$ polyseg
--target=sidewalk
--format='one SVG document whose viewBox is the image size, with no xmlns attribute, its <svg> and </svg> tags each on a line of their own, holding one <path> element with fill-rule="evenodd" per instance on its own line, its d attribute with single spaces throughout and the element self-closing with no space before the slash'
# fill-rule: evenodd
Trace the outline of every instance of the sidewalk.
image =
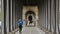
<svg viewBox="0 0 60 34">
<path fill-rule="evenodd" d="M 27 27 L 23 28 L 23 29 L 21 34 L 45 34 L 45 31 L 44 33 L 41 29 L 40 31 L 39 28 L 33 27 Z M 18 32 L 15 32 L 15 34 L 19 34 L 19 30 Z"/>
</svg>

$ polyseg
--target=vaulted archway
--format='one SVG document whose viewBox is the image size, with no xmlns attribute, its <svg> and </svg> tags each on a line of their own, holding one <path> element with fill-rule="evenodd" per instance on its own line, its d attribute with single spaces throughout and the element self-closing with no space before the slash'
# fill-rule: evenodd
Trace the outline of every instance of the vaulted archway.
<svg viewBox="0 0 60 34">
<path fill-rule="evenodd" d="M 37 28 L 38 24 L 38 6 L 23 6 L 22 18 L 24 21 L 24 26 L 26 26 L 28 22 L 28 17 L 31 15 L 33 19 L 34 23 L 34 27 L 35 25 Z"/>
<path fill-rule="evenodd" d="M 32 21 L 31 25 L 32 24 L 31 26 L 35 26 L 35 22 L 36 16 L 34 12 L 29 10 L 30 11 L 27 11 L 25 15 L 25 19 L 27 19 L 26 24 L 28 26 L 30 26 L 29 23 L 30 23 L 29 19 L 30 20 Z"/>
</svg>

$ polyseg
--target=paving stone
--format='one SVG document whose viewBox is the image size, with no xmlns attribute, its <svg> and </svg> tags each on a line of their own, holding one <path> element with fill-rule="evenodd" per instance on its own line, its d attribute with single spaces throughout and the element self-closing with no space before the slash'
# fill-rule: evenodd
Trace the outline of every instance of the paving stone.
<svg viewBox="0 0 60 34">
<path fill-rule="evenodd" d="M 44 32 L 38 28 L 34 27 L 27 27 L 23 28 L 23 29 L 21 34 L 45 34 L 45 32 Z M 17 32 L 14 33 L 16 34 L 20 34 L 18 30 Z"/>
</svg>

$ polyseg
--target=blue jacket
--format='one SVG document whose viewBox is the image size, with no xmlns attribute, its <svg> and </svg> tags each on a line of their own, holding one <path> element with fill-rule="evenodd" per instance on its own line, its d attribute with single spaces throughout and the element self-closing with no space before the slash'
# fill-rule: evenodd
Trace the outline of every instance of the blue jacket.
<svg viewBox="0 0 60 34">
<path fill-rule="evenodd" d="M 23 25 L 23 21 L 22 20 L 18 20 L 17 22 L 18 26 L 22 26 Z"/>
</svg>

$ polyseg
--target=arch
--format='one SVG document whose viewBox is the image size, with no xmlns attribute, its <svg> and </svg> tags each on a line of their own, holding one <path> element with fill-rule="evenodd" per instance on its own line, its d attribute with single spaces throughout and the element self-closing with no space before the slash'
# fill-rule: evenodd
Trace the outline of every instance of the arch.
<svg viewBox="0 0 60 34">
<path fill-rule="evenodd" d="M 29 12 L 28 10 L 25 14 L 26 18 L 28 14 L 33 14 L 35 18 L 35 13 L 34 12 L 29 10 Z"/>
<path fill-rule="evenodd" d="M 32 21 L 34 21 L 36 17 L 36 13 L 35 15 L 34 11 L 30 11 L 30 10 L 26 12 L 25 15 L 25 19 L 27 19 L 26 23 L 26 27 L 29 22 L 28 17 L 31 16 L 32 16 Z"/>
<path fill-rule="evenodd" d="M 34 22 L 35 27 L 39 26 L 38 25 L 38 6 L 23 6 L 23 8 L 22 12 L 23 10 L 22 14 L 22 18 L 24 21 L 24 25 L 22 26 L 26 27 L 27 25 L 26 24 L 28 23 L 28 19 L 29 15 L 33 16 L 33 19 L 32 19 Z"/>
</svg>

